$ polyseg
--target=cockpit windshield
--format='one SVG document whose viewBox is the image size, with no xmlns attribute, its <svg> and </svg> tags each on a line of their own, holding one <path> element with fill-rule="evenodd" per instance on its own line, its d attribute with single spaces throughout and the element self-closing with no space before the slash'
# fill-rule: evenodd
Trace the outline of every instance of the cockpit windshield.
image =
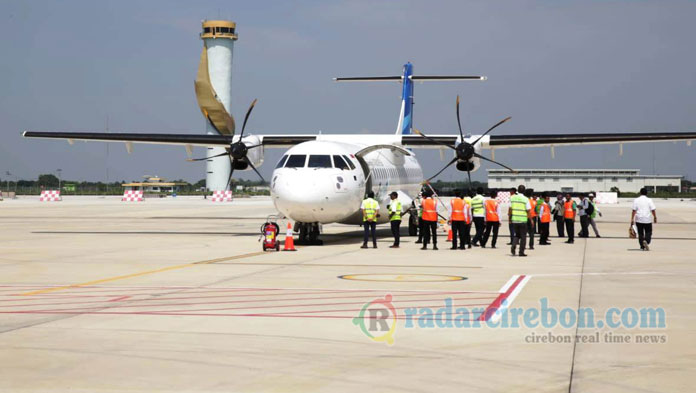
<svg viewBox="0 0 696 393">
<path fill-rule="evenodd" d="M 305 167 L 306 157 L 306 155 L 290 155 L 287 160 L 286 164 L 285 165 L 286 168 L 301 168 Z"/>
<path fill-rule="evenodd" d="M 331 157 L 330 155 L 309 155 L 308 168 L 332 168 Z"/>
<path fill-rule="evenodd" d="M 333 155 L 334 168 L 335 167 L 344 170 L 348 170 L 349 168 L 348 164 L 344 161 L 342 157 L 338 155 Z"/>
</svg>

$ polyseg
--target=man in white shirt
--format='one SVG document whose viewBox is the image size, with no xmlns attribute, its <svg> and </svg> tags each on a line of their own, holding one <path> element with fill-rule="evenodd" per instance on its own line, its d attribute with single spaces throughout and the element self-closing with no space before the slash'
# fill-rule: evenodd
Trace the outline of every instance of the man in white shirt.
<svg viewBox="0 0 696 393">
<path fill-rule="evenodd" d="M 635 223 L 638 230 L 638 237 L 641 250 L 649 251 L 649 245 L 651 241 L 652 231 L 652 224 L 657 223 L 656 208 L 652 200 L 647 197 L 647 188 L 642 188 L 640 191 L 640 196 L 634 200 L 631 218 L 631 224 Z"/>
</svg>

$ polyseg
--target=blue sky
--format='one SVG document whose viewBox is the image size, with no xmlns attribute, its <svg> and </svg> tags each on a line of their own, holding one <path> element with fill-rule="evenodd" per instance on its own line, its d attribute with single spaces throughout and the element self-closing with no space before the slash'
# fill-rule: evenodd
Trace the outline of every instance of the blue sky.
<svg viewBox="0 0 696 393">
<path fill-rule="evenodd" d="M 204 163 L 187 163 L 184 148 L 136 145 L 134 153 L 128 155 L 123 144 L 111 144 L 107 158 L 105 145 L 21 139 L 21 130 L 103 131 L 107 115 L 111 131 L 202 133 L 205 127 L 195 99 L 193 84 L 202 44 L 198 37 L 201 19 L 230 19 L 236 21 L 239 39 L 235 45 L 233 103 L 234 116 L 241 118 L 252 98 L 260 99 L 247 128 L 253 133 L 382 133 L 395 131 L 400 101 L 400 85 L 336 84 L 330 80 L 334 76 L 399 75 L 403 62 L 412 61 L 417 74 L 487 74 L 488 82 L 416 84 L 414 125 L 428 133 L 456 133 L 455 96 L 462 95 L 462 122 L 467 132 L 479 133 L 509 114 L 513 120 L 494 131 L 500 134 L 546 133 L 696 131 L 696 56 L 694 49 L 696 2 L 668 1 L 288 1 L 54 1 L 0 1 L 0 74 L 3 78 L 0 93 L 0 179 L 7 170 L 27 179 L 62 168 L 65 179 L 105 180 L 108 165 L 110 180 L 132 180 L 147 174 L 196 181 L 204 177 Z M 696 180 L 696 145 L 666 143 L 626 145 L 620 158 L 618 146 L 557 148 L 554 160 L 547 149 L 497 150 L 496 159 L 517 168 L 640 168 L 644 173 L 683 174 Z M 418 153 L 427 175 L 444 165 L 437 150 Z M 261 172 L 268 175 L 282 151 L 269 149 Z M 440 175 L 444 181 L 465 178 L 453 168 Z M 486 164 L 473 178 L 485 179 Z M 252 171 L 240 176 L 254 179 Z"/>
</svg>

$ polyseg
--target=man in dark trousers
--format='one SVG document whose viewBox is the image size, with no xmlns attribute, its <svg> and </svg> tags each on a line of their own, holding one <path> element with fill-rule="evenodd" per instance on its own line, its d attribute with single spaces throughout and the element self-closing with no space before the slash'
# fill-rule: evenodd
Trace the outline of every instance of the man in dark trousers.
<svg viewBox="0 0 696 393">
<path fill-rule="evenodd" d="M 578 207 L 578 214 L 580 221 L 581 229 L 578 235 L 579 237 L 584 238 L 589 237 L 589 232 L 590 218 L 589 214 L 591 213 L 590 209 L 590 203 L 584 194 L 580 194 L 580 204 L 576 207 Z"/>
<path fill-rule="evenodd" d="M 399 248 L 400 244 L 400 235 L 401 215 L 403 214 L 401 202 L 398 199 L 398 193 L 393 191 L 390 195 L 391 202 L 387 207 L 389 214 L 390 223 L 391 227 L 391 231 L 394 238 L 394 244 L 389 248 Z"/>
<path fill-rule="evenodd" d="M 500 218 L 501 214 L 500 210 L 500 206 L 496 200 L 497 195 L 497 191 L 492 191 L 490 194 L 490 198 L 484 202 L 486 213 L 486 223 L 484 235 L 481 241 L 481 247 L 485 248 L 492 231 L 493 235 L 491 246 L 492 248 L 496 248 L 496 244 L 500 225 Z"/>
<path fill-rule="evenodd" d="M 531 216 L 530 212 L 531 208 L 528 198 L 524 196 L 525 188 L 522 184 L 518 188 L 518 193 L 512 196 L 510 201 L 511 205 L 508 211 L 508 217 L 513 224 L 515 236 L 511 248 L 512 255 L 515 256 L 516 247 L 519 243 L 519 256 L 524 257 L 528 256 L 524 252 L 525 249 L 527 226 Z"/>
<path fill-rule="evenodd" d="M 424 230 L 424 223 L 422 219 L 422 208 L 423 194 L 421 190 L 418 196 L 413 202 L 418 213 L 418 238 L 415 244 L 420 244 L 423 242 Z"/>
<path fill-rule="evenodd" d="M 451 207 L 450 214 L 450 223 L 452 230 L 452 249 L 454 250 L 458 248 L 458 240 L 459 242 L 459 249 L 463 250 L 466 248 L 465 225 L 468 214 L 470 217 L 470 208 L 466 202 L 462 198 L 462 193 L 459 191 L 455 191 L 455 197 L 450 202 Z"/>
<path fill-rule="evenodd" d="M 568 240 L 564 243 L 574 244 L 574 226 L 577 207 L 576 203 L 572 199 L 571 194 L 567 193 L 565 198 L 564 207 L 564 220 L 566 228 L 566 232 L 568 236 Z"/>
<path fill-rule="evenodd" d="M 474 224 L 476 232 L 472 242 L 474 246 L 478 246 L 480 241 L 483 237 L 485 225 L 485 215 L 484 200 L 483 191 L 484 191 L 482 187 L 478 187 L 474 196 L 471 200 L 471 208 L 473 219 Z"/>
<path fill-rule="evenodd" d="M 531 190 L 525 190 L 525 196 L 528 200 L 530 204 L 530 218 L 527 224 L 527 232 L 529 236 L 529 249 L 534 251 L 534 243 L 536 220 L 536 202 L 533 198 L 533 194 Z"/>
<path fill-rule="evenodd" d="M 559 239 L 565 237 L 564 230 L 564 202 L 562 194 L 558 194 L 552 210 L 553 220 L 556 221 L 556 226 Z"/>
<path fill-rule="evenodd" d="M 640 196 L 634 200 L 631 218 L 631 222 L 636 224 L 637 228 L 639 243 L 642 251 L 649 251 L 649 247 L 651 240 L 653 228 L 652 227 L 653 223 L 657 223 L 656 208 L 652 200 L 647 197 L 647 188 L 643 187 L 640 191 Z"/>
<path fill-rule="evenodd" d="M 423 212 L 422 216 L 424 223 L 424 236 L 422 250 L 426 250 L 431 238 L 433 243 L 433 250 L 438 250 L 437 243 L 437 223 L 438 217 L 436 201 L 432 197 L 433 193 L 429 190 L 424 193 L 425 198 L 422 202 Z"/>
<path fill-rule="evenodd" d="M 551 245 L 548 241 L 549 235 L 549 226 L 551 219 L 551 207 L 549 203 L 550 199 L 548 193 L 543 193 L 542 199 L 538 199 L 536 208 L 539 219 L 540 240 L 539 243 L 541 245 Z"/>
<path fill-rule="evenodd" d="M 373 248 L 377 248 L 376 233 L 376 222 L 379 215 L 379 204 L 374 198 L 374 191 L 368 191 L 366 200 L 365 198 L 361 205 L 361 210 L 363 215 L 364 235 L 364 242 L 361 248 L 368 248 L 369 235 L 371 234 L 373 244 Z"/>
</svg>

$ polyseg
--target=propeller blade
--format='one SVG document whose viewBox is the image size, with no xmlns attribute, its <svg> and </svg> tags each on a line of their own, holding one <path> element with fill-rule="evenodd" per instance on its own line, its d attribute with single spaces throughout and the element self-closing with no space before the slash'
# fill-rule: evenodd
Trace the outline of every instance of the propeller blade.
<svg viewBox="0 0 696 393">
<path fill-rule="evenodd" d="M 456 157 L 455 157 L 444 167 L 438 172 L 434 175 L 426 180 L 426 182 L 431 182 L 429 181 L 436 177 L 449 167 L 459 159 Z"/>
<path fill-rule="evenodd" d="M 251 162 L 247 161 L 249 165 L 256 173 L 261 179 L 264 184 L 268 184 L 267 183 L 263 177 L 257 169 Z"/>
<path fill-rule="evenodd" d="M 427 136 L 417 129 L 413 128 L 413 131 L 417 134 L 437 144 L 439 144 L 450 148 L 451 149 L 455 150 L 457 149 L 453 146 L 451 146 L 443 142 L 438 141 Z"/>
<path fill-rule="evenodd" d="M 456 113 L 458 126 L 461 139 L 461 143 L 462 142 L 464 141 L 464 137 L 461 125 L 460 118 L 460 99 L 459 95 L 457 95 L 456 102 Z"/>
<path fill-rule="evenodd" d="M 196 158 L 194 159 L 190 158 L 185 161 L 189 162 L 194 162 L 207 160 L 211 158 L 222 157 L 220 156 L 225 156 L 230 155 L 226 152 L 222 153 L 220 153 L 220 154 L 208 157 L 200 158 Z"/>
<path fill-rule="evenodd" d="M 231 159 L 231 164 L 232 164 L 226 187 L 226 190 L 229 190 L 230 188 L 231 183 L 233 176 L 232 178 L 234 171 L 234 164 Z"/>
<path fill-rule="evenodd" d="M 245 129 L 247 122 L 252 111 L 254 107 L 257 102 L 257 99 L 254 99 L 251 104 L 249 108 L 246 113 L 243 124 L 241 132 L 239 141 L 242 141 L 242 139 Z"/>
<path fill-rule="evenodd" d="M 489 162 L 496 164 L 505 168 L 512 172 L 517 173 L 517 171 L 503 164 L 488 158 L 484 156 L 477 153 L 475 153 L 474 156 Z"/>
<path fill-rule="evenodd" d="M 476 145 L 479 141 L 491 131 L 497 127 L 511 119 L 511 117 L 507 117 L 496 124 L 490 128 L 474 142 L 473 141 L 472 145 Z"/>
</svg>

